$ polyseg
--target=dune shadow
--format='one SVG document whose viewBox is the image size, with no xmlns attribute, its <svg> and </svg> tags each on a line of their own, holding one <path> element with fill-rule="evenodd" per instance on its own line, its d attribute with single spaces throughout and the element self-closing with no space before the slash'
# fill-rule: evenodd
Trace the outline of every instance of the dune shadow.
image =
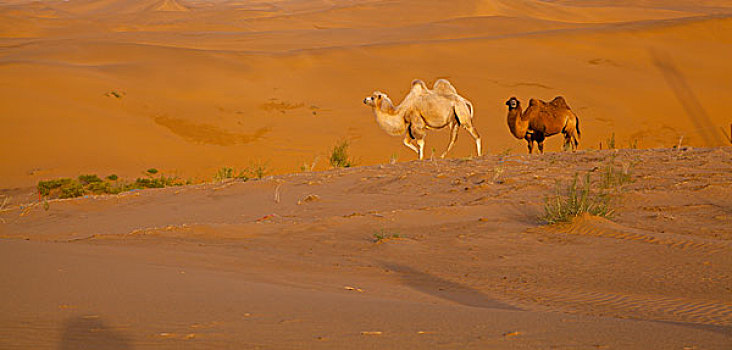
<svg viewBox="0 0 732 350">
<path fill-rule="evenodd" d="M 96 349 L 125 350 L 132 349 L 129 339 L 123 334 L 117 330 L 107 325 L 98 317 L 82 317 L 78 316 L 65 320 L 63 327 L 63 331 L 60 344 L 58 350 L 87 349 Z"/>
<path fill-rule="evenodd" d="M 703 138 L 707 146 L 719 146 L 725 143 L 717 131 L 717 127 L 713 123 L 709 115 L 699 100 L 685 77 L 673 62 L 672 58 L 669 54 L 653 49 L 649 49 L 654 64 L 661 72 L 667 84 L 672 91 L 693 124 L 696 132 Z"/>
<path fill-rule="evenodd" d="M 423 293 L 466 306 L 495 309 L 517 311 L 521 311 L 521 309 L 494 299 L 478 290 L 458 283 L 454 282 L 423 272 L 419 271 L 407 266 L 389 262 L 380 262 L 381 266 L 399 274 L 403 283 L 409 287 Z"/>
</svg>

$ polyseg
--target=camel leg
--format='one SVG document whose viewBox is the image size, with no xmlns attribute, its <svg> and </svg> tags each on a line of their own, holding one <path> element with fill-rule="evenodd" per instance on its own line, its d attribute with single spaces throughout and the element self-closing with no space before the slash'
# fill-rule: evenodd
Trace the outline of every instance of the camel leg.
<svg viewBox="0 0 732 350">
<path fill-rule="evenodd" d="M 476 147 L 478 157 L 482 156 L 482 147 L 480 135 L 470 122 L 463 124 L 465 128 L 470 134 L 474 139 L 476 143 Z"/>
<path fill-rule="evenodd" d="M 578 149 L 578 138 L 577 129 L 576 125 L 567 125 L 570 127 L 566 127 L 562 132 L 564 136 L 564 141 L 563 150 L 566 151 L 570 149 L 574 152 Z"/>
<path fill-rule="evenodd" d="M 419 147 L 419 152 L 418 152 L 420 161 L 421 160 L 423 160 L 424 151 L 424 147 L 425 143 L 424 139 L 419 139 L 418 138 L 417 143 Z"/>
<path fill-rule="evenodd" d="M 570 130 L 570 137 L 569 141 L 571 145 L 572 151 L 577 151 L 579 142 L 578 141 L 578 136 L 576 132 L 577 131 L 572 130 L 571 132 Z"/>
<path fill-rule="evenodd" d="M 410 127 L 410 132 L 411 136 L 415 139 L 418 147 L 418 151 L 419 159 L 422 160 L 424 155 L 424 149 L 426 133 L 425 127 L 413 123 Z"/>
<path fill-rule="evenodd" d="M 454 122 L 450 124 L 450 129 L 451 133 L 449 142 L 447 147 L 445 151 L 441 154 L 440 158 L 444 158 L 447 154 L 453 147 L 456 141 L 458 134 L 459 129 L 459 125 Z"/>
<path fill-rule="evenodd" d="M 564 138 L 563 151 L 567 151 L 572 148 L 572 137 L 570 133 L 565 133 L 563 134 Z"/>
<path fill-rule="evenodd" d="M 529 154 L 532 154 L 533 148 L 533 139 L 531 134 L 529 133 L 527 133 L 524 138 L 527 142 L 528 150 Z"/>
<path fill-rule="evenodd" d="M 544 154 L 544 143 L 545 137 L 543 133 L 537 133 L 532 136 L 532 137 L 537 143 L 539 152 L 540 154 Z"/>
<path fill-rule="evenodd" d="M 415 153 L 419 154 L 419 151 L 417 147 L 413 144 L 412 143 L 412 139 L 409 134 L 410 133 L 407 133 L 403 141 L 404 145 L 411 149 L 411 150 L 415 151 Z"/>
</svg>

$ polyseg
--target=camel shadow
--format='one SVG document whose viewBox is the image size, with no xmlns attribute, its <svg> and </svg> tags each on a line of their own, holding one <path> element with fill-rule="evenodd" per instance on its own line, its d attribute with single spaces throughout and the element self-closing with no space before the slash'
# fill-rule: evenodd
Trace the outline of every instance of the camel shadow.
<svg viewBox="0 0 732 350">
<path fill-rule="evenodd" d="M 515 311 L 521 311 L 521 309 L 494 299 L 478 290 L 464 285 L 441 278 L 424 272 L 418 271 L 410 267 L 394 263 L 386 262 L 380 262 L 381 266 L 397 273 L 398 273 L 403 283 L 411 288 L 423 293 L 466 306 Z"/>
<path fill-rule="evenodd" d="M 130 341 L 127 337 L 114 328 L 107 325 L 98 317 L 80 317 L 76 316 L 66 320 L 64 323 L 59 350 L 86 349 L 128 350 L 132 348 Z"/>
</svg>

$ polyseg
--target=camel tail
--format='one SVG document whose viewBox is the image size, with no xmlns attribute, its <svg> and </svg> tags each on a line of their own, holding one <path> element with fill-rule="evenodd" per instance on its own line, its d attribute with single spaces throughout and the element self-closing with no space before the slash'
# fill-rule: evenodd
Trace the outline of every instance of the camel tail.
<svg viewBox="0 0 732 350">
<path fill-rule="evenodd" d="M 575 126 L 577 133 L 578 138 L 581 137 L 581 134 L 579 126 L 579 119 L 575 114 L 575 122 L 576 120 Z"/>
<path fill-rule="evenodd" d="M 471 119 L 472 119 L 474 115 L 474 111 L 473 106 L 471 102 L 467 100 L 465 100 L 467 107 L 468 107 Z"/>
</svg>

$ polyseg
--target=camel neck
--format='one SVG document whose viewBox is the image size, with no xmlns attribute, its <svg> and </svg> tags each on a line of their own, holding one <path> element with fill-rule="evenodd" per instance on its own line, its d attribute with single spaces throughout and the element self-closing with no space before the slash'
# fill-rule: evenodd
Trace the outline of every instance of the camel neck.
<svg viewBox="0 0 732 350">
<path fill-rule="evenodd" d="M 390 104 L 382 104 L 381 106 L 373 108 L 377 123 L 384 131 L 391 135 L 395 136 L 402 135 L 406 130 L 406 125 L 402 113 L 398 113 L 396 109 Z"/>
<path fill-rule="evenodd" d="M 513 109 L 509 109 L 507 117 L 507 121 L 509 128 L 511 132 L 515 137 L 519 139 L 523 139 L 528 129 L 529 120 L 525 120 L 522 114 L 522 110 L 520 106 Z"/>
</svg>

